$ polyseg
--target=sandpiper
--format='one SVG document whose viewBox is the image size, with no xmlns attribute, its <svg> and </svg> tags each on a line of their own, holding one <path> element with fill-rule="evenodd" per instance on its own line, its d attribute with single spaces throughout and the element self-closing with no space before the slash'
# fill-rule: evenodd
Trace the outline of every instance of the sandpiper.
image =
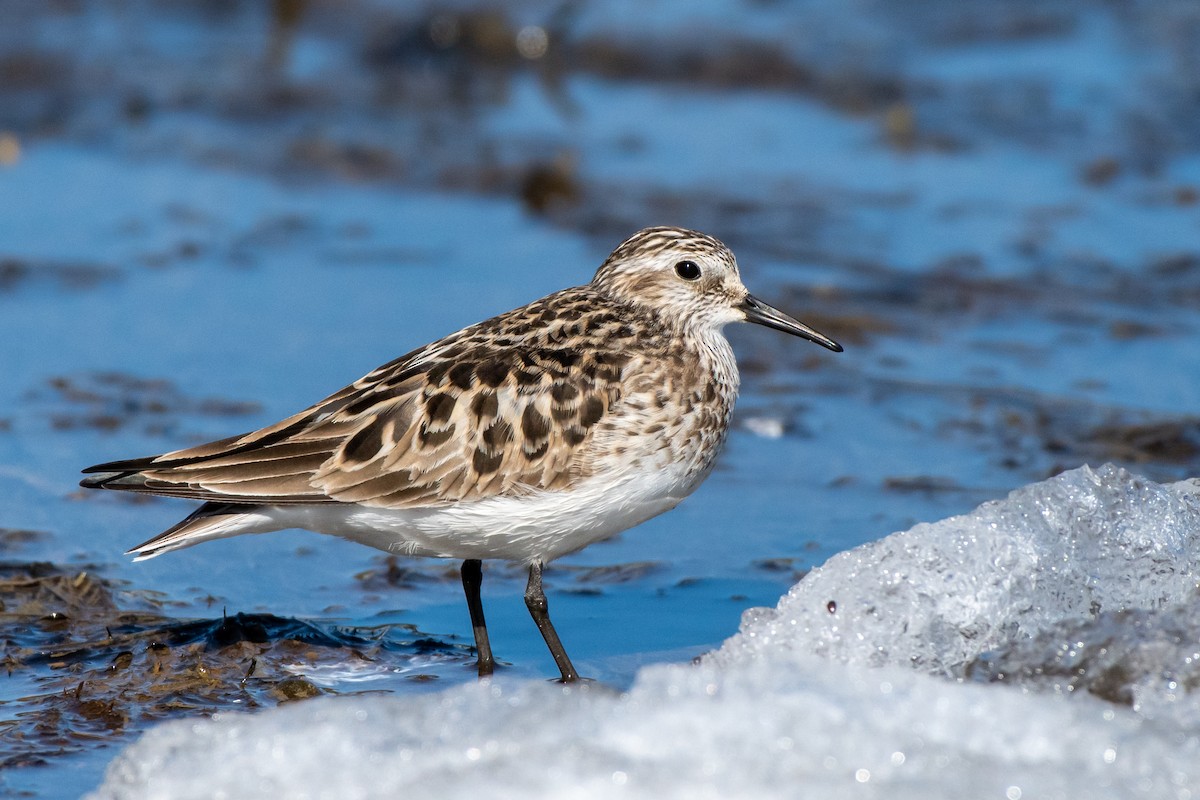
<svg viewBox="0 0 1200 800">
<path fill-rule="evenodd" d="M 842 351 L 836 342 L 748 294 L 731 250 L 710 235 L 669 226 L 641 230 L 615 249 L 586 285 L 560 291 L 411 351 L 292 417 L 254 432 L 166 454 L 89 466 L 83 486 L 198 499 L 206 502 L 180 523 L 129 551 L 140 560 L 212 539 L 293 528 L 335 535 L 397 554 L 462 559 L 461 574 L 476 645 L 478 675 L 490 675 L 495 668 L 480 597 L 482 559 L 505 559 L 529 566 L 525 602 L 566 683 L 579 678 L 549 618 L 541 577 L 544 564 L 619 533 L 674 507 L 705 480 L 726 437 L 740 381 L 733 354 L 721 330 L 729 322 L 751 321 Z"/>
</svg>

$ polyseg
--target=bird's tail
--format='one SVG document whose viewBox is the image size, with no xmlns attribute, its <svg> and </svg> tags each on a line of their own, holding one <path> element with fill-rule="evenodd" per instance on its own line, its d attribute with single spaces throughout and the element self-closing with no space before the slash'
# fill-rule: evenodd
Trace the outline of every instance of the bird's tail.
<svg viewBox="0 0 1200 800">
<path fill-rule="evenodd" d="M 207 502 L 182 521 L 126 552 L 135 556 L 135 561 L 146 560 L 170 551 L 189 547 L 202 542 L 247 533 L 264 532 L 280 528 L 258 506 L 217 502 Z"/>
</svg>

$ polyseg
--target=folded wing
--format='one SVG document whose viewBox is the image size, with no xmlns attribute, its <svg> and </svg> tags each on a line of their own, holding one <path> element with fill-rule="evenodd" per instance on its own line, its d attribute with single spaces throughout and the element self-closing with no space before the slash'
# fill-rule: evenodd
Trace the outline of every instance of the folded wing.
<svg viewBox="0 0 1200 800">
<path fill-rule="evenodd" d="M 629 355 L 572 349 L 495 350 L 481 347 L 414 364 L 412 359 L 399 359 L 297 415 L 259 431 L 153 457 L 97 465 L 84 471 L 97 474 L 82 485 L 230 503 L 291 504 L 350 502 L 385 508 L 432 506 L 561 487 L 590 463 L 587 454 L 593 435 L 619 401 L 622 373 L 630 361 Z"/>
</svg>

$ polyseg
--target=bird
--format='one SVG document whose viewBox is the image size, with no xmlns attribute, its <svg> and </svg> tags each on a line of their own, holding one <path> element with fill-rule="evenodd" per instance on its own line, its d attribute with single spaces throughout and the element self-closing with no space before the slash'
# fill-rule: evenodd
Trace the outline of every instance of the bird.
<svg viewBox="0 0 1200 800">
<path fill-rule="evenodd" d="M 546 563 L 611 537 L 675 507 L 709 475 L 726 438 L 740 382 L 736 362 L 723 328 L 734 321 L 760 324 L 840 352 L 842 345 L 748 293 L 731 250 L 710 234 L 662 225 L 640 230 L 614 249 L 587 284 L 565 289 L 464 329 L 401 356 L 295 415 L 256 431 L 158 455 L 86 467 L 82 487 L 162 495 L 204 501 L 184 520 L 128 551 L 137 561 L 224 537 L 297 528 L 340 537 L 395 554 L 461 560 L 460 573 L 475 642 L 475 666 L 480 679 L 493 675 L 495 664 L 480 595 L 483 559 L 501 559 L 528 569 L 524 600 L 565 684 L 580 679 L 549 617 L 542 576 Z"/>
</svg>

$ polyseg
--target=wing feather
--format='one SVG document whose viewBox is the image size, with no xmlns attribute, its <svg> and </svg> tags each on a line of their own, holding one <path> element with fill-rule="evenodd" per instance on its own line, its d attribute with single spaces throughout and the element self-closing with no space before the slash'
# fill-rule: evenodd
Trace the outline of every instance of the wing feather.
<svg viewBox="0 0 1200 800">
<path fill-rule="evenodd" d="M 391 508 L 443 505 L 501 495 L 517 495 L 540 489 L 558 489 L 583 471 L 593 432 L 620 399 L 621 369 L 600 370 L 585 362 L 592 356 L 573 351 L 566 355 L 552 351 L 513 352 L 504 360 L 493 352 L 460 354 L 456 366 L 473 365 L 469 380 L 465 372 L 433 374 L 422 388 L 403 397 L 404 410 L 389 420 L 376 409 L 363 410 L 374 419 L 363 424 L 313 476 L 313 484 L 335 500 Z M 605 361 L 629 365 L 633 358 L 612 353 Z M 398 417 L 407 425 L 395 425 Z"/>
<path fill-rule="evenodd" d="M 308 409 L 262 430 L 154 457 L 101 464 L 84 471 L 102 473 L 84 481 L 84 485 L 232 503 L 265 504 L 350 502 L 385 508 L 434 506 L 560 488 L 591 470 L 596 459 L 589 454 L 596 430 L 609 424 L 608 418 L 621 399 L 623 379 L 647 366 L 628 341 L 615 342 L 610 329 L 623 323 L 616 314 L 588 317 L 583 312 L 592 301 L 581 288 L 564 292 L 461 332 L 387 364 Z M 554 302 L 560 307 L 565 296 L 580 305 L 576 312 L 547 311 Z"/>
</svg>

